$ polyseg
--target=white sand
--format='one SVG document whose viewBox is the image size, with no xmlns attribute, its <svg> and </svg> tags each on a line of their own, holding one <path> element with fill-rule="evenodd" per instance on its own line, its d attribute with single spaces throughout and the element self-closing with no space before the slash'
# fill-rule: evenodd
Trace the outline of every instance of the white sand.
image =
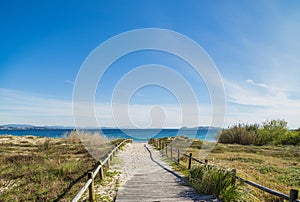
<svg viewBox="0 0 300 202">
<path fill-rule="evenodd" d="M 120 184 L 121 186 L 134 175 L 137 174 L 141 174 L 146 173 L 155 172 L 159 169 L 155 163 L 149 157 L 150 155 L 148 151 L 145 146 L 146 144 L 148 148 L 152 148 L 146 143 L 132 143 L 126 145 L 123 150 L 118 153 L 118 158 L 120 162 L 120 163 L 114 165 L 114 169 L 118 170 L 121 174 L 120 175 Z M 152 149 L 151 152 L 154 159 L 156 160 L 161 159 L 157 157 L 160 155 L 159 151 L 155 150 Z"/>
</svg>

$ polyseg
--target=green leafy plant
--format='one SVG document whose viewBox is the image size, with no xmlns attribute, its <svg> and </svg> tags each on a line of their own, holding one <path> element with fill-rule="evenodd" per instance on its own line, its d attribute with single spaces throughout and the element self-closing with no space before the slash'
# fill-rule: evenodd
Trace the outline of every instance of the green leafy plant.
<svg viewBox="0 0 300 202">
<path fill-rule="evenodd" d="M 280 143 L 280 138 L 288 133 L 287 122 L 283 120 L 270 120 L 272 121 L 268 121 L 264 122 L 260 130 L 259 131 L 257 144 L 260 145 L 272 144 L 276 144 Z"/>
</svg>

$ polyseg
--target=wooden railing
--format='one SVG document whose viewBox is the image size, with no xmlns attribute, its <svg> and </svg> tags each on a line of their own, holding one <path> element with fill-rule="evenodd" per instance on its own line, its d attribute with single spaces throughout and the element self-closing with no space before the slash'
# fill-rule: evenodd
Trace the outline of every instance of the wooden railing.
<svg viewBox="0 0 300 202">
<path fill-rule="evenodd" d="M 105 164 L 109 169 L 110 163 L 111 160 L 112 162 L 113 157 L 121 146 L 127 142 L 132 142 L 132 139 L 127 139 L 125 140 L 124 140 L 115 147 L 106 157 L 103 161 L 99 161 L 98 164 L 99 164 L 95 170 L 93 171 L 95 172 L 88 172 L 88 180 L 77 194 L 73 199 L 72 202 L 77 202 L 82 196 L 87 189 L 89 190 L 89 201 L 93 202 L 94 200 L 95 202 L 94 183 L 94 179 L 99 172 L 100 179 L 104 179 L 104 170 L 103 168 Z"/>
<path fill-rule="evenodd" d="M 186 153 L 179 152 L 181 151 L 177 147 L 177 149 L 173 148 L 171 144 L 164 143 L 164 141 L 160 141 L 159 139 L 152 139 L 152 140 L 148 142 L 155 146 L 155 148 L 160 149 L 162 150 L 167 157 L 174 161 L 174 160 L 180 163 L 180 157 L 181 155 L 187 157 L 188 157 L 188 169 L 191 169 L 192 165 L 192 161 L 194 161 L 200 164 L 207 164 L 208 160 L 206 158 L 204 162 L 193 157 L 191 152 L 188 156 Z M 242 182 L 266 192 L 273 195 L 277 196 L 282 200 L 287 200 L 290 202 L 300 202 L 298 198 L 299 191 L 295 189 L 291 189 L 289 195 L 284 194 L 261 185 L 251 181 L 238 176 L 235 177 Z M 176 153 L 177 158 L 175 157 L 174 159 L 174 153 Z M 236 169 L 233 169 L 233 172 L 236 173 Z"/>
</svg>

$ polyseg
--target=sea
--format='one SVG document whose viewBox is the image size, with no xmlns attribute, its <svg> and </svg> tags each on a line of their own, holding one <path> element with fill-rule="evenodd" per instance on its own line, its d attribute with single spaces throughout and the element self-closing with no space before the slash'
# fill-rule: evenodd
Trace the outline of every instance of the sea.
<svg viewBox="0 0 300 202">
<path fill-rule="evenodd" d="M 197 129 L 100 129 L 84 129 L 85 132 L 95 133 L 99 133 L 105 136 L 110 139 L 123 138 L 131 138 L 137 142 L 142 142 L 146 141 L 151 138 L 173 137 L 176 136 L 184 136 L 190 138 L 194 138 L 213 142 L 217 140 L 215 138 L 219 130 L 218 128 L 201 128 Z M 30 135 L 44 137 L 57 138 L 61 138 L 66 136 L 66 134 L 70 133 L 73 129 L 30 129 L 26 130 L 22 129 L 23 130 L 0 130 L 0 135 L 4 135 L 7 134 L 15 136 L 23 136 Z"/>
</svg>

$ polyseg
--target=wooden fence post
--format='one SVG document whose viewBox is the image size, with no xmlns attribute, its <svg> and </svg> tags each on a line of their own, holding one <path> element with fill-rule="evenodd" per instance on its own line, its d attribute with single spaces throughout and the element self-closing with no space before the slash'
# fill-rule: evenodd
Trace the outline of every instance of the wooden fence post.
<svg viewBox="0 0 300 202">
<path fill-rule="evenodd" d="M 178 148 L 177 153 L 177 162 L 180 163 L 180 150 Z"/>
<path fill-rule="evenodd" d="M 233 169 L 232 171 L 233 175 L 232 182 L 234 185 L 236 182 L 236 173 L 237 173 L 236 169 Z"/>
<path fill-rule="evenodd" d="M 110 158 L 108 156 L 107 161 L 107 168 L 111 167 L 110 166 Z"/>
<path fill-rule="evenodd" d="M 166 155 L 168 158 L 168 150 L 167 146 L 168 148 L 167 143 L 165 147 Z"/>
<path fill-rule="evenodd" d="M 294 189 L 291 189 L 290 191 L 289 202 L 294 202 L 297 198 L 298 200 L 298 190 Z"/>
<path fill-rule="evenodd" d="M 170 157 L 172 161 L 173 158 L 173 149 L 171 144 L 170 149 Z"/>
<path fill-rule="evenodd" d="M 93 172 L 88 172 L 88 179 L 92 179 L 92 181 L 90 185 L 89 186 L 89 200 L 90 202 L 94 202 L 95 200 L 94 185 L 94 183 Z"/>
<path fill-rule="evenodd" d="M 114 160 L 113 159 L 113 153 L 111 153 L 110 156 L 110 161 Z"/>
<path fill-rule="evenodd" d="M 104 178 L 104 174 L 103 165 L 101 161 L 99 161 L 99 162 L 101 166 L 99 172 L 99 176 L 102 181 Z"/>
<path fill-rule="evenodd" d="M 190 153 L 189 156 L 188 169 L 191 169 L 192 157 L 192 153 Z"/>
</svg>

